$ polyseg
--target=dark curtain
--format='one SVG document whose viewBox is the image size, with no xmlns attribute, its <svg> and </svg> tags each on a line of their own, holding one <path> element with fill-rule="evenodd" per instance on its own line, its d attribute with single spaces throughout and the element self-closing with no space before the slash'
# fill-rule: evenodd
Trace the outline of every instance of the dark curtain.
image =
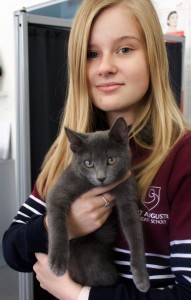
<svg viewBox="0 0 191 300">
<path fill-rule="evenodd" d="M 67 44 L 69 33 L 69 29 L 34 24 L 28 26 L 29 44 L 29 81 L 30 115 L 31 166 L 32 185 L 33 185 L 39 173 L 42 162 L 44 157 L 53 141 L 55 140 L 58 130 L 60 117 L 63 107 L 66 94 L 67 82 Z"/>
<path fill-rule="evenodd" d="M 56 138 L 59 125 L 60 116 L 62 111 L 66 95 L 67 79 L 67 44 L 69 33 L 69 29 L 40 25 L 32 24 L 28 26 L 29 48 L 29 75 L 30 121 L 31 163 L 31 184 L 33 185 L 39 173 L 43 159 L 49 148 L 52 143 Z M 39 283 L 34 276 L 34 299 L 50 300 L 55 298 L 40 288 Z"/>
<path fill-rule="evenodd" d="M 166 46 L 168 57 L 169 64 L 170 78 L 171 85 L 177 102 L 177 104 L 181 109 L 181 98 L 182 70 L 182 43 L 180 42 L 166 42 Z"/>
</svg>

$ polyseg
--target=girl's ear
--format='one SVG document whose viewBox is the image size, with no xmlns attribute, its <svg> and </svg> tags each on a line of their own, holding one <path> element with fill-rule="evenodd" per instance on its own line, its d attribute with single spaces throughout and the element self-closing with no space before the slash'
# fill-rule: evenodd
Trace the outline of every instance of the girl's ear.
<svg viewBox="0 0 191 300">
<path fill-rule="evenodd" d="M 125 144 L 129 143 L 128 142 L 128 127 L 126 122 L 124 118 L 122 117 L 121 117 L 117 119 L 111 128 L 109 132 L 109 137 L 113 139 L 117 142 Z"/>
<path fill-rule="evenodd" d="M 84 143 L 84 137 L 83 135 L 72 130 L 66 127 L 65 126 L 65 131 L 67 136 L 70 143 L 70 147 L 72 151 L 72 152 L 76 153 L 81 151 L 79 150 L 81 150 Z"/>
</svg>

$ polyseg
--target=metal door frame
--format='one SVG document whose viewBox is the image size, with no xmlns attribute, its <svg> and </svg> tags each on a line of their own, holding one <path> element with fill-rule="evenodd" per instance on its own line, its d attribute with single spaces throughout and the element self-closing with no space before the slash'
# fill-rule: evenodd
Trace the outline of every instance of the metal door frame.
<svg viewBox="0 0 191 300">
<path fill-rule="evenodd" d="M 28 23 L 37 24 L 41 24 L 49 26 L 67 27 L 70 28 L 72 22 L 71 20 L 55 18 L 29 14 L 24 11 L 19 11 L 14 13 L 15 25 L 15 34 L 16 56 L 16 142 L 16 191 L 19 207 L 21 206 L 31 193 L 31 182 L 30 151 L 30 122 L 29 99 L 29 68 L 28 45 Z M 19 300 L 33 300 L 33 278 L 32 273 L 19 273 Z"/>
</svg>

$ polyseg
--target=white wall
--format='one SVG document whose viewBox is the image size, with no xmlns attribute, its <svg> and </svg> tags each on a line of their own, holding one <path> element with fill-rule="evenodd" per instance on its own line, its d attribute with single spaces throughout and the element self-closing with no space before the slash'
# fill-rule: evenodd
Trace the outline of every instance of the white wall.
<svg viewBox="0 0 191 300">
<path fill-rule="evenodd" d="M 14 19 L 14 12 L 19 10 L 23 8 L 23 7 L 30 8 L 38 6 L 40 4 L 51 3 L 55 3 L 59 1 L 31 0 L 6 0 L 4 1 L 0 1 L 0 64 L 3 69 L 3 75 L 0 79 L 0 121 L 10 121 L 12 130 L 12 157 L 15 158 L 15 147 L 16 143 L 15 139 L 16 121 L 15 109 L 16 99 L 16 84 L 15 71 L 16 73 L 15 64 L 15 42 Z"/>
<path fill-rule="evenodd" d="M 191 101 L 190 97 L 191 93 L 191 29 L 191 0 L 152 0 L 155 4 L 159 17 L 163 31 L 166 34 L 168 30 L 167 23 L 167 18 L 168 14 L 172 11 L 176 11 L 178 16 L 178 20 L 176 32 L 178 36 L 182 31 L 186 39 L 185 40 L 184 67 L 183 82 L 183 88 L 184 92 L 183 99 L 183 109 L 186 120 L 191 124 Z"/>
</svg>

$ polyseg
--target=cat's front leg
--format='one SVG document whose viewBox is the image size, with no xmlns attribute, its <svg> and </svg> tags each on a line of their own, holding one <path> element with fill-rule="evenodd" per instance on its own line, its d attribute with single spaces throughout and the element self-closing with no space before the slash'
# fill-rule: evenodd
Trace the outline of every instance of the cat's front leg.
<svg viewBox="0 0 191 300">
<path fill-rule="evenodd" d="M 130 259 L 131 271 L 133 276 L 133 280 L 137 288 L 142 292 L 146 292 L 149 290 L 150 286 L 149 275 L 147 271 L 146 264 L 144 249 L 144 244 L 142 236 L 141 228 L 138 228 L 137 223 L 135 227 L 136 229 L 137 227 L 137 233 L 135 238 L 130 237 L 129 240 L 130 249 L 131 253 L 131 261 Z"/>
<path fill-rule="evenodd" d="M 142 225 L 139 214 L 138 210 L 137 197 L 137 185 L 134 177 L 132 175 L 128 180 L 121 185 L 115 189 L 116 197 L 117 201 L 116 202 L 119 214 L 119 217 L 122 229 L 130 248 L 131 256 L 131 271 L 133 276 L 133 280 L 136 286 L 140 291 L 145 292 L 149 289 L 150 285 L 148 273 L 146 267 L 144 246 L 144 242 L 142 229 Z"/>
<path fill-rule="evenodd" d="M 66 270 L 68 265 L 69 251 L 69 245 L 67 228 L 66 221 L 66 213 L 65 208 L 59 206 L 51 205 L 51 203 L 49 203 L 47 211 L 48 223 L 48 238 L 49 242 L 48 249 L 48 253 L 49 263 L 50 267 L 54 274 L 58 276 L 60 276 L 64 274 Z"/>
<path fill-rule="evenodd" d="M 131 271 L 133 276 L 133 280 L 136 286 L 139 290 L 143 292 L 147 292 L 150 287 L 149 277 L 146 266 L 143 235 L 142 230 L 142 226 L 138 212 L 138 208 L 135 203 L 131 202 L 125 206 L 122 210 L 120 208 L 120 219 L 122 228 L 129 245 L 130 250 L 131 254 L 131 261 L 130 259 L 131 267 Z"/>
</svg>

